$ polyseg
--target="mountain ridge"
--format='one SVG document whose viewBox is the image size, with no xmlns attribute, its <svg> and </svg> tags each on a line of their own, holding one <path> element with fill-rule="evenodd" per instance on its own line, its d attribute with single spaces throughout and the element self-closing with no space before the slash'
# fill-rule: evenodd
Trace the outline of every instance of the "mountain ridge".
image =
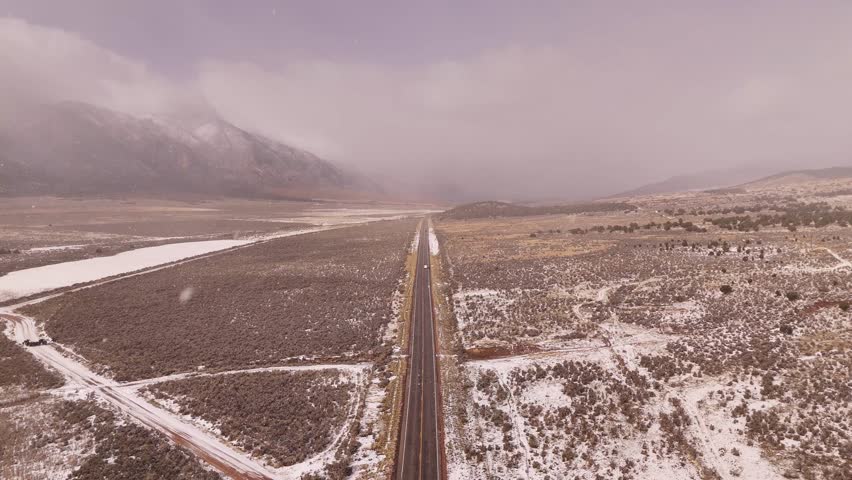
<svg viewBox="0 0 852 480">
<path fill-rule="evenodd" d="M 790 183 L 806 181 L 821 180 L 839 178 L 852 178 L 852 166 L 834 166 L 823 168 L 787 170 L 763 177 L 737 186 L 740 187 L 758 186 L 770 183 L 778 183 L 785 182 Z"/>
<path fill-rule="evenodd" d="M 79 102 L 61 102 L 35 108 L 13 125 L 0 130 L 0 193 L 16 195 L 25 194 L 195 193 L 266 197 L 334 197 L 361 196 L 381 193 L 376 185 L 311 153 L 245 130 L 214 115 L 204 115 L 185 118 L 170 116 L 138 117 Z"/>
<path fill-rule="evenodd" d="M 707 171 L 696 173 L 672 176 L 662 180 L 642 185 L 638 187 L 605 197 L 606 198 L 618 198 L 672 193 L 697 190 L 704 190 L 716 188 L 732 187 L 761 177 L 769 174 L 773 171 L 766 167 L 747 167 L 738 169 Z"/>
</svg>

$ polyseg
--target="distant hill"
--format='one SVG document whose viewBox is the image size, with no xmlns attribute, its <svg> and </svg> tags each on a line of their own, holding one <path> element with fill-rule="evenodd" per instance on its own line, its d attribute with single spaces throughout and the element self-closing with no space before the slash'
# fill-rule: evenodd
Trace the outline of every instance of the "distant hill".
<svg viewBox="0 0 852 480">
<path fill-rule="evenodd" d="M 845 178 L 852 178 L 852 167 L 845 166 L 817 169 L 809 169 L 785 171 L 768 176 L 746 183 L 740 186 L 745 188 L 798 183 L 819 180 L 823 180 Z"/>
<path fill-rule="evenodd" d="M 528 206 L 496 201 L 484 201 L 457 206 L 438 215 L 439 218 L 448 219 L 466 219 L 527 216 L 557 214 L 573 214 L 589 212 L 601 212 L 634 210 L 636 207 L 627 203 L 615 202 L 592 202 L 588 203 L 544 206 Z"/>
<path fill-rule="evenodd" d="M 615 198 L 662 194 L 698 190 L 714 189 L 735 186 L 769 174 L 773 169 L 756 167 L 730 170 L 723 170 L 703 172 L 694 174 L 674 176 L 664 180 L 648 184 L 608 197 Z"/>
<path fill-rule="evenodd" d="M 322 197 L 339 197 L 377 191 L 376 186 L 310 153 L 241 129 L 212 114 L 172 117 L 140 118 L 82 103 L 66 102 L 36 108 L 0 130 L 0 194 L 19 194 L 204 193 L 212 194 L 301 198 Z"/>
</svg>

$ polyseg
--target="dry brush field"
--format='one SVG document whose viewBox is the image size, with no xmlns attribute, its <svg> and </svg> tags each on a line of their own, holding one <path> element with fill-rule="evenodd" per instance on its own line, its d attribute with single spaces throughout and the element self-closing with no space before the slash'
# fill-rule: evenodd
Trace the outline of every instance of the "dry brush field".
<svg viewBox="0 0 852 480">
<path fill-rule="evenodd" d="M 437 222 L 448 288 L 444 294 L 460 355 L 459 376 L 444 383 L 458 392 L 447 395 L 449 469 L 462 478 L 530 477 L 535 478 L 783 478 L 846 479 L 852 469 L 852 309 L 851 228 L 800 216 L 795 230 L 779 224 L 743 231 L 712 220 L 731 216 L 726 207 L 744 203 L 755 208 L 753 194 L 733 199 L 727 194 L 719 198 L 704 197 L 677 204 L 705 211 L 688 221 L 665 213 L 665 203 L 639 205 L 637 211 L 602 214 Z"/>
<path fill-rule="evenodd" d="M 291 216 L 305 206 L 288 202 L 259 205 L 255 202 L 237 201 L 178 201 L 143 199 L 100 199 L 33 197 L 4 198 L 0 205 L 0 276 L 13 271 L 66 262 L 114 255 L 131 250 L 173 243 L 203 240 L 253 238 L 274 233 L 303 228 L 309 224 L 296 221 L 283 223 L 257 218 L 258 210 L 268 212 L 274 216 Z"/>
<path fill-rule="evenodd" d="M 23 389 L 34 390 L 59 387 L 64 383 L 60 375 L 52 371 L 46 369 L 22 347 L 4 335 L 0 334 L 0 389 L 12 389 L 19 387 Z"/>
<path fill-rule="evenodd" d="M 178 413 L 199 420 L 234 445 L 275 467 L 288 466 L 304 461 L 330 447 L 347 422 L 357 387 L 351 376 L 337 370 L 291 372 L 273 371 L 243 374 L 239 373 L 168 381 L 147 387 L 147 395 Z"/>
<path fill-rule="evenodd" d="M 26 307 L 22 313 L 34 316 L 60 350 L 123 384 L 116 386 L 171 411 L 177 421 L 190 423 L 281 475 L 308 478 L 377 478 L 391 467 L 393 413 L 399 360 L 390 355 L 397 344 L 403 307 L 416 219 L 382 222 L 279 239 L 133 277 L 69 293 Z M 4 337 L 0 338 L 0 371 L 7 372 L 0 387 L 0 430 L 9 441 L 0 451 L 3 478 L 41 478 L 33 472 L 42 472 L 48 478 L 135 478 L 219 478 L 202 462 L 130 417 L 99 406 L 86 385 L 64 382 L 54 373 L 43 368 L 26 350 Z M 34 444 L 43 447 L 37 455 L 24 455 Z"/>
<path fill-rule="evenodd" d="M 61 388 L 64 382 L 57 373 L 46 369 L 22 347 L 0 335 L 0 444 L 0 478 L 12 480 L 35 480 L 63 478 L 78 480 L 91 480 L 107 478 L 164 478 L 188 480 L 221 478 L 218 474 L 211 472 L 180 447 L 170 444 L 167 439 L 140 426 L 130 423 L 86 397 L 65 397 Z"/>
<path fill-rule="evenodd" d="M 3 477 L 11 480 L 67 478 L 71 480 L 91 480 L 109 478 L 170 478 L 186 480 L 210 480 L 223 478 L 218 474 L 209 470 L 183 449 L 170 443 L 167 439 L 145 428 L 128 422 L 89 399 L 65 400 L 50 396 L 44 396 L 21 405 L 0 424 L 9 430 L 3 433 L 7 442 L 0 454 L 4 465 L 0 466 Z"/>
<path fill-rule="evenodd" d="M 238 199 L 165 198 L 161 199 L 126 197 L 107 198 L 56 197 L 4 197 L 0 203 L 0 276 L 9 272 L 63 262 L 113 255 L 126 251 L 170 243 L 217 239 L 251 239 L 318 225 L 339 225 L 418 214 L 424 211 L 410 206 L 323 202 L 269 201 Z"/>
<path fill-rule="evenodd" d="M 92 367 L 120 381 L 145 380 L 118 386 L 156 403 L 275 471 L 308 479 L 379 475 L 391 467 L 387 451 L 394 443 L 391 430 L 396 375 L 391 354 L 398 340 L 410 252 L 416 220 L 383 222 L 276 240 L 201 260 L 67 294 L 28 307 L 25 312 L 37 316 L 60 350 L 67 350 Z M 2 451 L 2 466 L 11 478 L 33 478 L 36 470 L 51 478 L 63 478 L 73 471 L 75 478 L 141 478 L 141 468 L 148 463 L 156 478 L 218 478 L 184 450 L 125 416 L 91 403 L 86 385 L 68 384 L 36 362 L 24 348 L 3 337 L 0 346 L 0 370 L 10 373 L 3 377 L 0 428 L 10 441 Z M 265 369 L 285 364 L 314 364 L 321 360 L 335 364 Z M 22 455 L 35 444 L 44 446 L 39 455 Z M 154 378 L 175 373 L 174 377 Z"/>
<path fill-rule="evenodd" d="M 411 221 L 392 221 L 279 239 L 264 244 L 68 294 L 27 308 L 25 312 L 43 321 L 50 335 L 119 380 L 140 379 L 199 369 L 215 370 L 267 366 L 289 361 L 322 360 L 347 361 L 376 358 L 387 353 L 380 336 L 392 313 L 389 301 L 402 278 L 404 260 L 415 224 Z"/>
</svg>

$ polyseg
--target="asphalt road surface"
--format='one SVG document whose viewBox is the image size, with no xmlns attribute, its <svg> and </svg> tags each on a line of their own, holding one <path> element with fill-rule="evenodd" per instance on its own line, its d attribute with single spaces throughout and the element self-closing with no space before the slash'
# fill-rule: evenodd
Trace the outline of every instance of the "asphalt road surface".
<svg viewBox="0 0 852 480">
<path fill-rule="evenodd" d="M 433 321 L 430 276 L 431 270 L 427 222 L 424 219 L 419 236 L 418 258 L 414 284 L 413 315 L 411 321 L 411 333 L 409 341 L 409 366 L 404 403 L 400 442 L 397 460 L 396 480 L 429 480 L 441 478 L 441 464 L 440 443 L 438 427 L 438 395 L 435 328 Z"/>
</svg>

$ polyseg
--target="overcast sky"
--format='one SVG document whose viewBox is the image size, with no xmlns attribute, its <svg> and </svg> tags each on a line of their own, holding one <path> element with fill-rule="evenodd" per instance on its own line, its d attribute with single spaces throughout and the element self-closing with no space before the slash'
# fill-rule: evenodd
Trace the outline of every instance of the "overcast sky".
<svg viewBox="0 0 852 480">
<path fill-rule="evenodd" d="M 675 174 L 756 165 L 776 165 L 780 168 L 852 164 L 852 2 L 808 1 L 606 2 L 534 1 L 230 1 L 0 0 L 0 97 L 0 108 L 10 99 L 82 100 L 135 114 L 157 113 L 204 100 L 227 120 L 392 182 L 495 198 L 579 198 L 614 192 Z"/>
</svg>

